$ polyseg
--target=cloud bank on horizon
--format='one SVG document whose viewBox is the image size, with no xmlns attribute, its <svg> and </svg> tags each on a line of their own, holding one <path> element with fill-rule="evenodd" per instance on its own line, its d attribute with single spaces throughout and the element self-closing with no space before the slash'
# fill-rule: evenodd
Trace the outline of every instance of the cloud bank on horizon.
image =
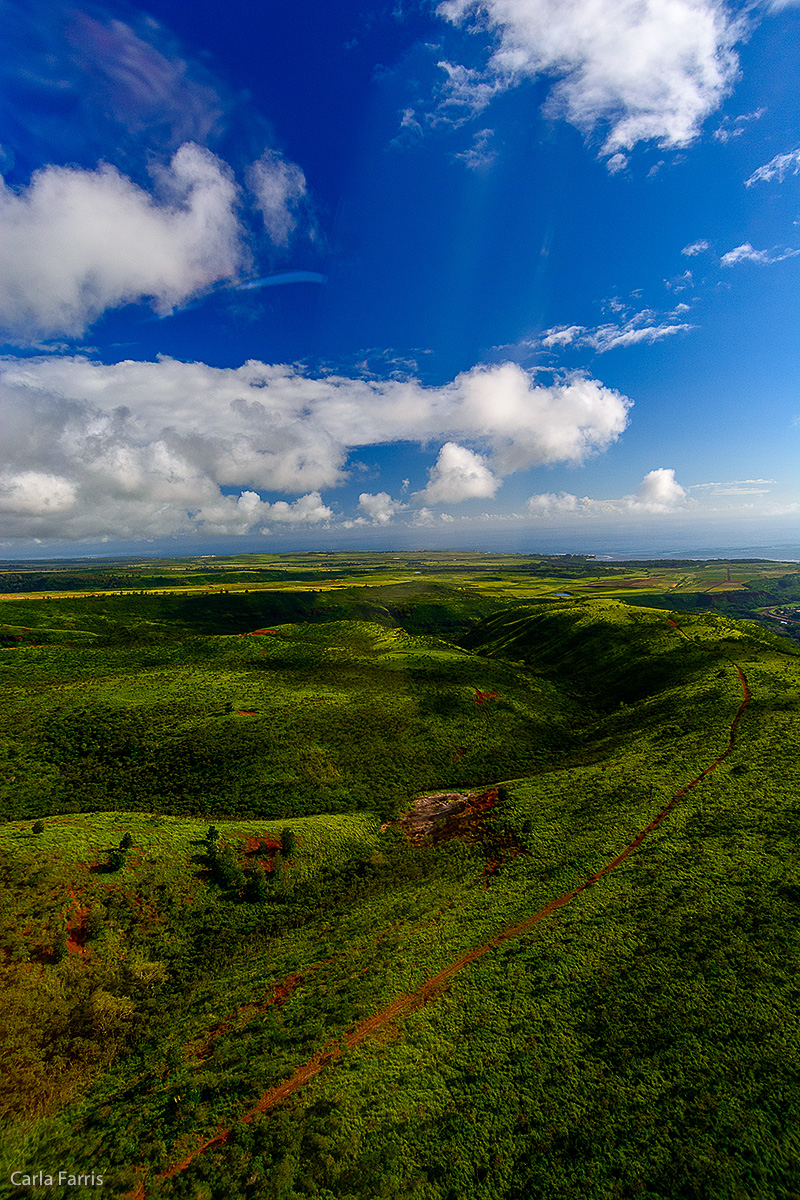
<svg viewBox="0 0 800 1200">
<path fill-rule="evenodd" d="M 630 401 L 593 380 L 581 377 L 548 387 L 538 385 L 517 365 L 475 369 L 440 387 L 424 387 L 415 379 L 375 381 L 337 376 L 311 377 L 293 367 L 250 362 L 237 369 L 218 369 L 166 359 L 153 363 L 125 361 L 111 366 L 61 356 L 0 363 L 0 389 L 6 429 L 5 467 L 0 479 L 0 506 L 13 537 L 134 538 L 181 536 L 195 529 L 232 533 L 257 531 L 275 520 L 331 521 L 334 512 L 321 503 L 320 489 L 340 487 L 349 477 L 347 461 L 350 451 L 390 443 L 424 443 L 451 436 L 441 448 L 419 500 L 423 506 L 494 496 L 504 476 L 532 467 L 561 463 L 580 464 L 617 440 L 627 425 Z M 298 493 L 310 490 L 291 507 L 252 503 L 260 491 Z M 391 509 L 362 499 L 359 506 L 373 519 Z M 468 449 L 464 441 L 483 447 L 484 454 Z M 222 491 L 242 489 L 236 497 Z"/>
<path fill-rule="evenodd" d="M 400 527 L 441 530 L 493 520 L 576 529 L 598 517 L 617 522 L 781 518 L 796 511 L 787 446 L 798 415 L 789 398 L 798 354 L 780 328 L 796 312 L 800 165 L 800 105 L 792 87 L 765 89 L 761 27 L 800 24 L 796 2 L 743 9 L 717 0 L 574 0 L 446 0 L 425 10 L 422 31 L 399 11 L 365 33 L 349 0 L 331 28 L 308 27 L 309 59 L 286 54 L 275 14 L 231 0 L 224 40 L 207 40 L 215 19 L 210 0 L 200 0 L 193 21 L 171 0 L 159 0 L 150 16 L 132 4 L 57 2 L 43 11 L 9 0 L 0 14 L 6 33 L 0 102 L 6 136 L 0 150 L 0 326 L 6 350 L 0 369 L 4 441 L 0 471 L 0 543 L 9 548 L 273 534 L 284 542 L 302 527 L 334 541 L 339 528 L 388 538 Z M 708 475 L 770 477 L 765 487 L 723 490 L 692 481 Z M 780 46 L 788 79 L 794 51 L 789 37 Z M 578 470 L 594 495 L 579 497 L 572 478 Z M 383 86 L 393 105 L 376 121 Z M 757 430 L 746 425 L 753 403 L 761 413 Z"/>
</svg>

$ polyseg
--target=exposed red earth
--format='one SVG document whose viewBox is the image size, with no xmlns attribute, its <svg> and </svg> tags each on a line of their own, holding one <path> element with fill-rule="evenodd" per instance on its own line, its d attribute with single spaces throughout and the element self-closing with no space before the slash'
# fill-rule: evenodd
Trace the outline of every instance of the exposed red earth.
<svg viewBox="0 0 800 1200">
<path fill-rule="evenodd" d="M 84 956 L 85 952 L 86 933 L 84 925 L 89 912 L 88 906 L 83 906 L 75 895 L 74 891 L 70 891 L 69 894 L 74 906 L 68 921 L 66 945 L 68 953 Z"/>
<path fill-rule="evenodd" d="M 259 836 L 248 838 L 245 847 L 245 854 L 261 864 L 268 873 L 273 872 L 275 868 L 275 854 L 281 851 L 281 843 Z"/>
<path fill-rule="evenodd" d="M 508 941 L 528 933 L 535 925 L 566 905 L 622 864 L 660 824 L 684 795 L 715 770 L 729 755 L 733 747 L 736 727 L 751 698 L 746 678 L 738 664 L 732 663 L 739 677 L 743 698 L 730 725 L 727 746 L 717 758 L 679 791 L 638 835 L 611 861 L 576 888 L 556 898 L 535 915 L 516 925 L 508 927 L 484 944 L 474 948 L 428 979 L 415 990 L 402 994 L 389 1005 L 356 1025 L 338 1040 L 327 1043 L 292 1075 L 263 1094 L 256 1105 L 240 1118 L 239 1124 L 248 1124 L 259 1114 L 268 1112 L 298 1091 L 325 1068 L 340 1059 L 345 1051 L 360 1044 L 383 1028 L 437 997 L 455 974 Z M 201 1154 L 228 1141 L 233 1131 L 233 1126 L 219 1131 L 158 1177 L 159 1181 L 175 1176 L 184 1170 Z M 124 1200 L 145 1200 L 148 1191 L 143 1180 Z M 688 640 L 693 641 L 672 618 L 668 618 L 669 624 Z"/>
<path fill-rule="evenodd" d="M 463 793 L 455 792 L 431 793 L 418 798 L 401 820 L 407 839 L 414 844 L 428 844 L 456 837 L 468 837 L 476 833 L 479 825 L 488 812 L 496 805 L 498 798 L 498 788 L 491 788 L 477 793 Z"/>
<path fill-rule="evenodd" d="M 187 1057 L 192 1057 L 200 1061 L 204 1061 L 212 1044 L 221 1036 L 235 1027 L 240 1030 L 253 1019 L 271 1007 L 280 1007 L 293 990 L 304 981 L 305 976 L 318 968 L 312 967 L 303 974 L 298 973 L 287 976 L 273 984 L 266 999 L 261 1003 L 240 1006 L 223 1022 L 216 1027 L 200 1042 L 190 1044 L 187 1048 Z"/>
</svg>

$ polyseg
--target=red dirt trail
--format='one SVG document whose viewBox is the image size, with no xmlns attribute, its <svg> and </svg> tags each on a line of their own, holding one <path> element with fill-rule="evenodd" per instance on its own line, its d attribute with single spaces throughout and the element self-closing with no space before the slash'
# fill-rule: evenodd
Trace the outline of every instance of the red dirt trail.
<svg viewBox="0 0 800 1200">
<path fill-rule="evenodd" d="M 746 678 L 740 667 L 732 662 L 737 672 L 743 693 L 743 699 L 731 723 L 727 745 L 722 754 L 679 791 L 623 851 L 577 888 L 558 897 L 533 916 L 518 924 L 507 928 L 484 944 L 474 948 L 425 981 L 418 989 L 400 996 L 388 1006 L 362 1021 L 338 1040 L 327 1043 L 291 1076 L 266 1091 L 255 1106 L 239 1120 L 239 1124 L 247 1124 L 257 1115 L 269 1111 L 301 1089 L 325 1067 L 340 1059 L 345 1050 L 357 1046 L 384 1027 L 432 1000 L 459 971 L 505 943 L 530 931 L 536 924 L 567 904 L 623 863 L 659 825 L 685 794 L 719 766 L 729 755 L 733 747 L 736 727 L 751 699 Z M 220 1131 L 156 1178 L 160 1181 L 175 1176 L 187 1168 L 197 1157 L 213 1147 L 225 1144 L 233 1133 L 233 1126 Z M 146 1185 L 143 1180 L 124 1200 L 145 1200 L 147 1193 Z M 670 625 L 689 641 L 693 641 L 674 620 L 668 619 Z"/>
</svg>

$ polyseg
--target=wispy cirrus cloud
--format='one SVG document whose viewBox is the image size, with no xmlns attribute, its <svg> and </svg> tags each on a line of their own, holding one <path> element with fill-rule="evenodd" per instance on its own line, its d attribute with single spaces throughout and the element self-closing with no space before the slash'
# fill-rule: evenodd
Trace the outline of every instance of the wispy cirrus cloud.
<svg viewBox="0 0 800 1200">
<path fill-rule="evenodd" d="M 772 487 L 777 481 L 773 479 L 749 479 L 745 480 L 722 482 L 709 482 L 690 485 L 688 492 L 699 491 L 712 495 L 724 495 L 728 496 L 741 495 L 765 495 L 771 493 Z"/>
<path fill-rule="evenodd" d="M 484 71 L 449 63 L 441 64 L 448 74 L 443 103 L 480 113 L 497 93 L 529 78 L 555 78 L 545 110 L 548 115 L 562 117 L 588 135 L 600 127 L 606 130 L 601 152 L 617 170 L 624 166 L 624 154 L 641 141 L 655 141 L 663 147 L 683 147 L 695 140 L 706 117 L 716 110 L 733 85 L 739 66 L 734 44 L 744 36 L 745 26 L 731 11 L 712 0 L 644 0 L 638 5 L 618 4 L 611 0 L 580 0 L 566 5 L 556 0 L 444 0 L 437 11 L 454 25 L 487 31 L 494 40 Z"/>
<path fill-rule="evenodd" d="M 771 182 L 776 180 L 781 183 L 785 177 L 800 174 L 800 147 L 789 152 L 776 155 L 767 163 L 756 169 L 745 181 L 745 186 L 750 187 L 759 182 Z"/>
<path fill-rule="evenodd" d="M 664 280 L 665 287 L 672 292 L 679 293 L 687 290 L 695 286 L 693 274 L 691 270 L 687 269 L 679 276 Z"/>
<path fill-rule="evenodd" d="M 762 107 L 750 112 L 732 118 L 724 117 L 719 127 L 712 133 L 715 140 L 725 143 L 743 135 L 749 124 L 760 119 L 767 111 Z"/>
<path fill-rule="evenodd" d="M 472 170 L 481 171 L 488 169 L 496 159 L 497 153 L 492 144 L 494 133 L 492 129 L 484 128 L 474 133 L 472 145 L 466 150 L 455 154 L 456 159 L 463 162 Z"/>
<path fill-rule="evenodd" d="M 266 229 L 274 245 L 285 248 L 298 223 L 300 212 L 306 198 L 307 189 L 304 173 L 297 164 L 289 162 L 276 150 L 266 150 L 246 171 L 247 182 L 263 218 Z"/>
<path fill-rule="evenodd" d="M 541 345 L 549 350 L 568 346 L 589 347 L 602 354 L 614 349 L 653 344 L 680 333 L 685 333 L 697 328 L 693 324 L 664 321 L 652 323 L 653 314 L 649 311 L 638 314 L 622 324 L 605 324 L 590 328 L 576 325 L 555 327 L 544 332 L 541 338 Z"/>
<path fill-rule="evenodd" d="M 24 157 L 33 156 L 33 165 L 113 158 L 119 163 L 142 164 L 148 153 L 168 157 L 186 141 L 213 147 L 224 133 L 237 99 L 157 21 L 130 13 L 127 20 L 103 5 L 78 6 L 68 0 L 53 0 L 43 5 L 32 5 L 25 0 L 5 0 L 0 15 L 4 51 L 0 63 L 0 110 L 5 144 Z"/>
<path fill-rule="evenodd" d="M 696 256 L 703 253 L 709 249 L 709 243 L 706 239 L 701 239 L 682 247 L 681 254 L 688 257 Z"/>
<path fill-rule="evenodd" d="M 750 262 L 761 265 L 770 265 L 800 255 L 800 249 L 774 247 L 770 250 L 757 250 L 749 243 L 745 243 L 727 252 L 721 257 L 720 264 L 724 267 L 730 267 L 745 262 Z"/>
</svg>

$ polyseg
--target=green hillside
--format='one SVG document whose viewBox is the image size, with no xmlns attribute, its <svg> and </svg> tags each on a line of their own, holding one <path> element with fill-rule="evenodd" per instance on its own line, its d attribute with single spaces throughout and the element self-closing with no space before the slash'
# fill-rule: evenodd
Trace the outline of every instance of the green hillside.
<svg viewBox="0 0 800 1200">
<path fill-rule="evenodd" d="M 575 706 L 546 680 L 535 682 L 509 663 L 486 661 L 446 642 L 360 621 L 276 626 L 269 633 L 246 637 L 190 638 L 154 647 L 138 644 L 39 646 L 5 650 L 0 666 L 6 771 L 0 791 L 5 814 L 18 817 L 91 809 L 140 809 L 185 814 L 281 816 L 370 809 L 389 817 L 414 792 L 423 788 L 471 786 L 549 765 L 570 741 L 569 715 Z M 499 693 L 492 707 L 476 705 L 476 689 Z"/>
<path fill-rule="evenodd" d="M 4 1008 L 4 1173 L 45 1163 L 101 1172 L 110 1196 L 274 1200 L 528 1200 L 532 1199 L 769 1200 L 800 1194 L 797 994 L 800 650 L 756 624 L 710 613 L 678 613 L 598 597 L 494 606 L 418 584 L 413 595 L 382 597 L 407 623 L 432 621 L 431 604 L 458 618 L 459 643 L 381 620 L 279 622 L 257 636 L 195 634 L 136 640 L 107 634 L 91 643 L 17 645 L 2 652 L 5 823 L 0 826 Z M 473 794 L 470 822 L 453 821 L 429 844 L 408 842 L 399 814 L 422 792 Z"/>
</svg>

